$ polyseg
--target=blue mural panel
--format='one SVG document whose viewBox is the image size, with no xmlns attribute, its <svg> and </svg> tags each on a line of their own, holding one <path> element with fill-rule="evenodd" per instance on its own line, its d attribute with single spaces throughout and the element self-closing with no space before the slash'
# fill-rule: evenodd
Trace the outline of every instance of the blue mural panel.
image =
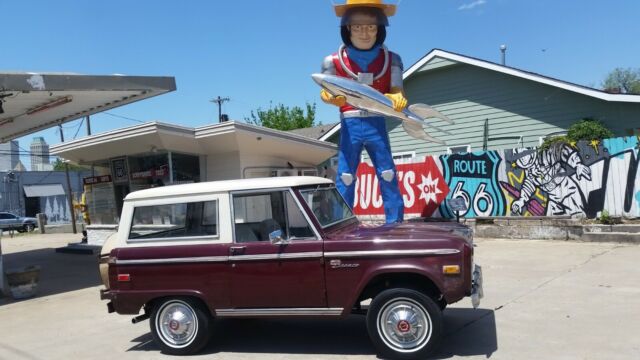
<svg viewBox="0 0 640 360">
<path fill-rule="evenodd" d="M 462 198 L 467 206 L 467 211 L 459 215 L 465 217 L 488 216 L 500 216 L 505 215 L 505 199 L 498 182 L 498 170 L 501 159 L 497 151 L 444 155 L 439 158 L 442 165 L 444 178 L 450 189 L 447 199 Z M 456 217 L 445 201 L 440 206 L 440 213 L 445 217 Z"/>
</svg>

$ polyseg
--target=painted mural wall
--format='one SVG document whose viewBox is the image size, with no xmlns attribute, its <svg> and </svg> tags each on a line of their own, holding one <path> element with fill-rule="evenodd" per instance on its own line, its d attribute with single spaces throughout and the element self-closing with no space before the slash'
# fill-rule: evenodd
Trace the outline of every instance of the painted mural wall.
<svg viewBox="0 0 640 360">
<path fill-rule="evenodd" d="M 557 216 L 568 215 L 595 218 L 605 209 L 610 215 L 631 218 L 640 217 L 640 175 L 639 162 L 640 136 L 635 136 L 557 145 L 545 151 L 534 149 L 518 149 L 429 156 L 412 163 L 396 165 L 407 217 L 455 217 L 446 199 L 460 198 L 464 200 L 467 210 L 459 215 L 465 217 L 488 216 Z M 354 210 L 357 215 L 384 216 L 382 201 L 374 168 L 367 163 L 362 163 L 358 170 Z"/>
</svg>

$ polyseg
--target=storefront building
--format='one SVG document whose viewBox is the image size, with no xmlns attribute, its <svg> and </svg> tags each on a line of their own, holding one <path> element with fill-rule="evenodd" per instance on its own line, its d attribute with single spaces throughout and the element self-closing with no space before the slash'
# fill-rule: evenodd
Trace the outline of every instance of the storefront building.
<svg viewBox="0 0 640 360">
<path fill-rule="evenodd" d="M 154 122 L 107 132 L 51 146 L 51 153 L 70 161 L 91 168 L 91 176 L 84 177 L 85 200 L 91 224 L 88 228 L 90 243 L 99 244 L 115 229 L 125 196 L 131 192 L 153 187 L 197 182 L 275 176 L 318 175 L 318 165 L 335 155 L 337 149 L 334 144 L 286 132 L 231 121 L 197 128 L 190 128 L 166 123 Z"/>
</svg>

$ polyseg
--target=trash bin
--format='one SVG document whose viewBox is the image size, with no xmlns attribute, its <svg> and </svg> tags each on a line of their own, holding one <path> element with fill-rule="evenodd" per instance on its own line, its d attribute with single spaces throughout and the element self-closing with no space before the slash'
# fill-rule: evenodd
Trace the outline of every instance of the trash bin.
<svg viewBox="0 0 640 360">
<path fill-rule="evenodd" d="M 23 299 L 35 296 L 37 292 L 38 283 L 39 279 L 40 267 L 34 265 L 19 269 L 8 270 L 5 272 L 8 286 L 11 294 L 14 299 Z"/>
</svg>

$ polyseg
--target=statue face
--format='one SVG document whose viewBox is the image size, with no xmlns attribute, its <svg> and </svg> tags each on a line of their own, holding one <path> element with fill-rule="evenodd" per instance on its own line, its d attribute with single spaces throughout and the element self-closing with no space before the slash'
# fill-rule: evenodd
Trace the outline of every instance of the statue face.
<svg viewBox="0 0 640 360">
<path fill-rule="evenodd" d="M 360 50 L 368 50 L 372 48 L 376 41 L 378 28 L 377 17 L 366 14 L 356 12 L 351 16 L 349 28 L 350 34 L 350 39 L 354 47 Z"/>
</svg>

